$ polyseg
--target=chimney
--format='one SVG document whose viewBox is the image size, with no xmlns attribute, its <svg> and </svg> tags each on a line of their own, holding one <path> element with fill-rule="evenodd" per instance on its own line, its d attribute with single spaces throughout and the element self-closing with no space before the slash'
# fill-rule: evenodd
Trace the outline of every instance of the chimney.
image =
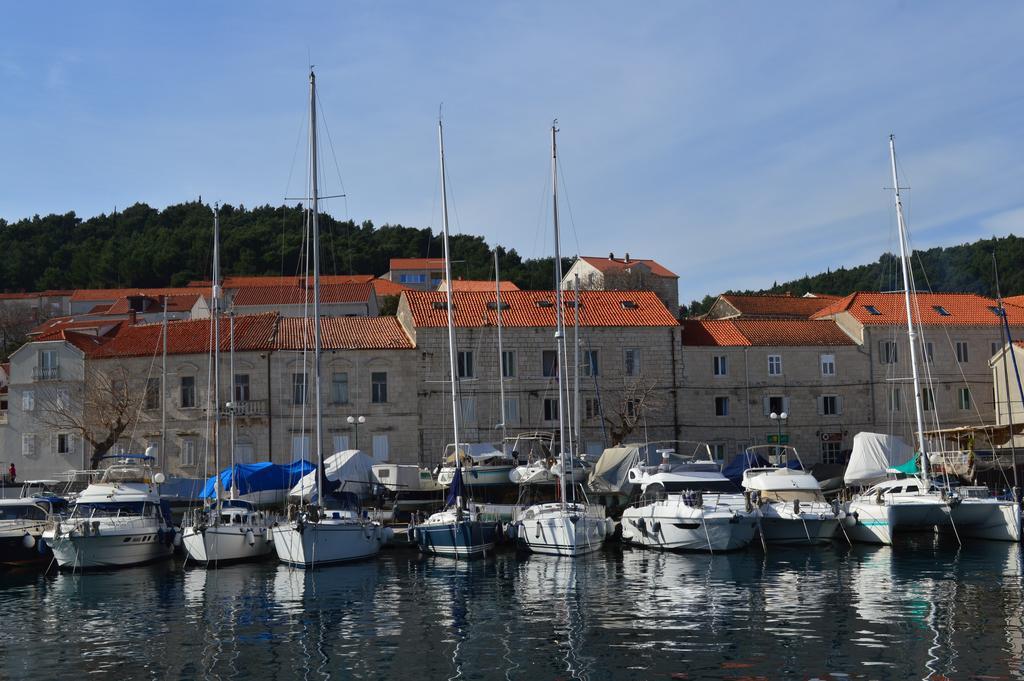
<svg viewBox="0 0 1024 681">
<path fill-rule="evenodd" d="M 135 326 L 137 322 L 137 315 L 136 310 L 130 308 L 129 313 L 129 325 Z"/>
<path fill-rule="evenodd" d="M 630 255 L 627 251 L 625 254 L 624 262 L 626 263 L 630 263 Z"/>
<path fill-rule="evenodd" d="M 610 252 L 608 257 L 610 261 L 614 259 L 614 252 Z"/>
</svg>

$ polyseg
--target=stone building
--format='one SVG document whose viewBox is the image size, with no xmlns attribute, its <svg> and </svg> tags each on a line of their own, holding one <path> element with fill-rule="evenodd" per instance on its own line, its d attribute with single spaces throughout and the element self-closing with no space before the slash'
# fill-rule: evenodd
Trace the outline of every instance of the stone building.
<svg viewBox="0 0 1024 681">
<path fill-rule="evenodd" d="M 717 458 L 727 461 L 748 446 L 780 442 L 795 446 L 805 464 L 844 462 L 856 432 L 873 429 L 870 401 L 869 358 L 835 322 L 786 319 L 738 319 L 730 320 L 683 320 L 683 439 L 708 442 Z M 788 419 L 770 418 L 773 413 Z"/>
<path fill-rule="evenodd" d="M 679 324 L 651 291 L 581 291 L 579 313 L 581 442 L 587 453 L 597 455 L 617 436 L 627 440 L 677 440 L 682 416 L 679 393 L 682 377 Z M 464 439 L 470 442 L 493 442 L 501 439 L 500 366 L 505 390 L 505 427 L 509 437 L 526 430 L 558 431 L 558 382 L 554 329 L 556 324 L 555 291 L 513 291 L 502 294 L 503 358 L 497 355 L 497 308 L 494 292 L 454 292 L 459 387 Z M 447 294 L 436 292 L 407 292 L 399 303 L 398 318 L 416 346 L 421 449 L 425 462 L 438 461 L 447 443 L 453 442 L 447 336 Z M 569 359 L 573 362 L 575 307 L 572 293 L 566 293 L 564 309 Z"/>
<path fill-rule="evenodd" d="M 596 290 L 621 291 L 652 290 L 675 318 L 679 316 L 678 276 L 652 259 L 633 259 L 628 252 L 624 258 L 615 258 L 612 252 L 608 257 L 580 256 L 564 275 L 561 286 L 565 290 L 573 290 L 575 277 L 579 275 L 579 286 L 581 290 Z"/>
</svg>

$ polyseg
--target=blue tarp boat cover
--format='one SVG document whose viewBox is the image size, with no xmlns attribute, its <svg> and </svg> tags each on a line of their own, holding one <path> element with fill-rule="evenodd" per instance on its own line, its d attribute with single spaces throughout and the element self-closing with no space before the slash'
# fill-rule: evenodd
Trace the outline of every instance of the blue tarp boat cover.
<svg viewBox="0 0 1024 681">
<path fill-rule="evenodd" d="M 740 487 L 744 471 L 750 468 L 769 468 L 773 467 L 771 464 L 758 454 L 749 452 L 743 452 L 738 454 L 722 469 L 722 475 L 738 486 Z M 801 469 L 799 462 L 795 460 L 789 460 L 786 467 L 793 469 Z"/>
<path fill-rule="evenodd" d="M 315 465 L 305 460 L 301 459 L 285 465 L 281 465 L 265 462 L 250 464 L 238 464 L 231 468 L 224 469 L 220 474 L 221 486 L 226 491 L 231 489 L 237 479 L 236 494 L 241 495 L 255 492 L 278 489 L 291 489 L 302 477 L 315 469 Z M 202 499 L 213 499 L 215 495 L 215 485 L 216 477 L 211 477 L 206 482 L 201 493 Z"/>
</svg>

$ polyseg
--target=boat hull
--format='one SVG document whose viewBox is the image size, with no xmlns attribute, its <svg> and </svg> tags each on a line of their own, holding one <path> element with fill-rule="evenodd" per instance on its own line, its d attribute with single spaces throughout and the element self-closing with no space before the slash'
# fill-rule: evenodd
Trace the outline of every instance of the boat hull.
<svg viewBox="0 0 1024 681">
<path fill-rule="evenodd" d="M 471 488 L 505 486 L 513 484 L 510 478 L 510 474 L 515 469 L 510 464 L 500 466 L 477 466 L 462 468 L 463 484 Z M 450 485 L 454 476 L 455 468 L 443 468 L 438 475 L 438 484 L 446 488 Z"/>
<path fill-rule="evenodd" d="M 418 525 L 414 528 L 415 540 L 421 551 L 425 553 L 443 556 L 468 559 L 482 557 L 493 550 L 497 535 L 496 524 L 474 520 L 462 520 L 449 522 Z"/>
<path fill-rule="evenodd" d="M 44 534 L 46 543 L 50 547 L 59 568 L 71 570 L 116 568 L 133 566 L 170 558 L 174 549 L 168 534 L 156 525 L 149 527 L 139 527 L 119 528 L 101 527 L 99 533 L 81 534 L 79 530 L 57 536 L 51 530 Z"/>
<path fill-rule="evenodd" d="M 855 499 L 847 503 L 845 509 L 847 516 L 844 526 L 848 537 L 853 541 L 868 543 L 891 544 L 895 533 L 900 532 L 931 531 L 949 524 L 950 518 L 950 506 L 946 503 L 911 502 L 907 503 L 886 503 L 880 504 L 873 500 Z"/>
<path fill-rule="evenodd" d="M 623 514 L 621 524 L 623 541 L 648 548 L 679 551 L 728 551 L 741 549 L 749 545 L 755 537 L 758 517 L 754 511 L 749 513 L 727 508 L 703 509 L 668 500 L 640 507 L 628 508 Z"/>
<path fill-rule="evenodd" d="M 1020 542 L 1021 538 L 1021 514 L 1019 505 L 1012 501 L 1004 501 L 993 499 L 966 499 L 951 507 L 951 525 L 960 536 L 986 540 Z"/>
<path fill-rule="evenodd" d="M 42 539 L 42 531 L 38 529 L 34 531 L 27 530 L 20 533 L 6 533 L 0 536 L 0 566 L 7 567 L 36 567 L 48 565 L 53 559 L 53 553 Z M 31 546 L 25 546 L 25 539 L 26 532 L 32 539 Z"/>
<path fill-rule="evenodd" d="M 831 542 L 839 526 L 839 519 L 827 504 L 820 504 L 821 509 L 810 508 L 795 514 L 790 503 L 777 502 L 763 505 L 760 509 L 761 515 L 760 528 L 766 543 L 805 545 L 825 544 Z"/>
<path fill-rule="evenodd" d="M 286 564 L 307 569 L 318 566 L 362 560 L 376 556 L 387 539 L 383 528 L 377 523 L 346 520 L 325 519 L 314 523 L 289 521 L 272 528 L 272 543 L 280 560 Z"/>
<path fill-rule="evenodd" d="M 220 525 L 200 529 L 189 527 L 184 529 L 182 538 L 184 547 L 190 559 L 204 564 L 260 560 L 270 555 L 274 550 L 271 540 L 272 535 L 265 527 L 229 525 Z"/>
<path fill-rule="evenodd" d="M 519 547 L 538 554 L 577 557 L 598 551 L 602 547 L 606 534 L 606 526 L 605 519 L 582 513 L 570 511 L 563 512 L 559 510 L 524 519 L 518 522 L 516 538 Z"/>
</svg>

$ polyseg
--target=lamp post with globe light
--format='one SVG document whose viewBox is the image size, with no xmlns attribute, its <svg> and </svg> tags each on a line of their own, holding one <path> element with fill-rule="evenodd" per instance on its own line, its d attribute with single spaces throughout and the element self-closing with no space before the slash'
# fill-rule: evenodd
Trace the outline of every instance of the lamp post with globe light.
<svg viewBox="0 0 1024 681">
<path fill-rule="evenodd" d="M 358 425 L 366 423 L 366 417 L 361 415 L 362 416 L 348 416 L 346 420 L 354 428 L 354 445 L 355 449 L 359 449 L 358 444 Z"/>
<path fill-rule="evenodd" d="M 773 412 L 770 413 L 770 418 L 777 423 L 777 446 L 778 456 L 781 456 L 782 450 L 782 427 L 784 422 L 786 422 L 789 416 L 787 412 L 783 411 L 780 413 Z"/>
</svg>

